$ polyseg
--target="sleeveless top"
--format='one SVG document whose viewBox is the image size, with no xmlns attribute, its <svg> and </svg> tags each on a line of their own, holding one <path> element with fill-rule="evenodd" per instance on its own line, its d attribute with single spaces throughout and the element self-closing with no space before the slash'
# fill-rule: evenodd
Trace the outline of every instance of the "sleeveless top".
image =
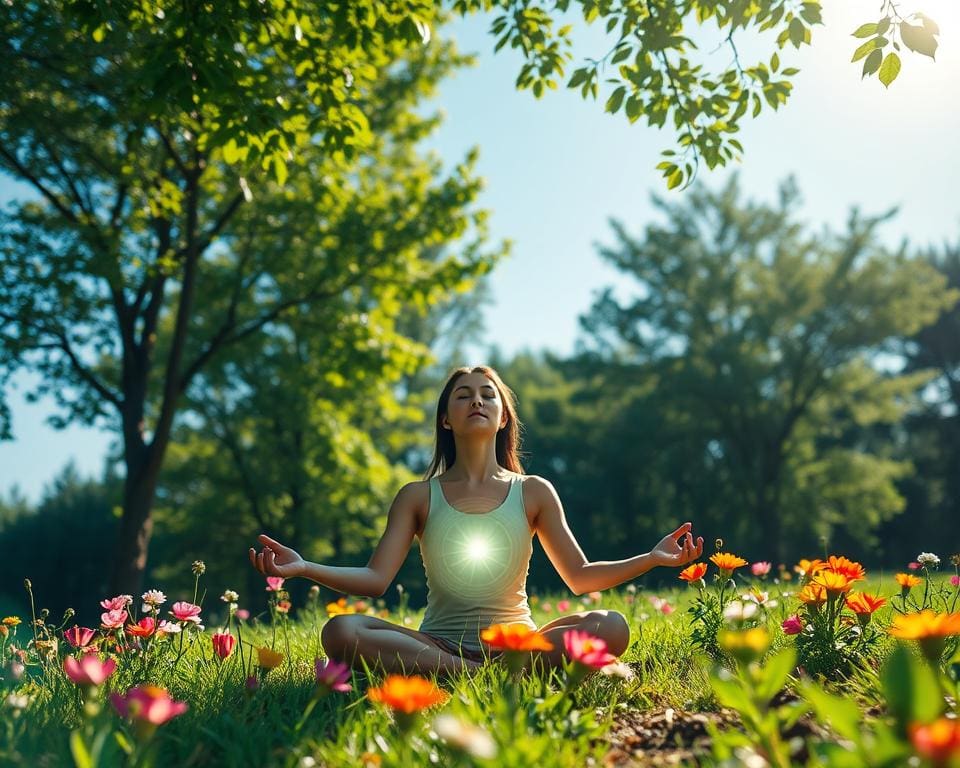
<svg viewBox="0 0 960 768">
<path fill-rule="evenodd" d="M 485 513 L 464 513 L 452 507 L 445 499 L 437 476 L 430 479 L 430 498 L 428 515 L 419 542 L 427 583 L 427 606 L 419 630 L 451 641 L 458 646 L 476 651 L 481 649 L 480 631 L 494 623 L 524 623 L 536 630 L 527 600 L 526 583 L 532 551 L 532 535 L 523 504 L 521 478 L 512 478 L 507 496 L 501 505 Z"/>
</svg>

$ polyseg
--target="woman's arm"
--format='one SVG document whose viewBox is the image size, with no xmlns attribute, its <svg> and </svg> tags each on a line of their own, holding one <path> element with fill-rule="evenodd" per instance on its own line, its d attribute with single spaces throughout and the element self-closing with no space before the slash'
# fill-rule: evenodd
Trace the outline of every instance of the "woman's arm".
<svg viewBox="0 0 960 768">
<path fill-rule="evenodd" d="M 658 565 L 681 566 L 700 557 L 704 540 L 700 536 L 694 546 L 690 523 L 686 523 L 665 537 L 649 552 L 623 560 L 589 562 L 568 527 L 558 494 L 550 481 L 533 475 L 527 482 L 533 484 L 533 498 L 537 507 L 536 529 L 546 553 L 561 577 L 574 594 L 605 590 L 640 576 Z"/>
<path fill-rule="evenodd" d="M 408 483 L 398 493 L 389 511 L 386 528 L 367 566 L 363 567 L 338 567 L 305 561 L 296 551 L 262 534 L 257 538 L 265 546 L 259 554 L 253 547 L 249 551 L 251 562 L 261 573 L 289 578 L 305 577 L 336 591 L 359 596 L 378 597 L 384 593 L 405 559 L 416 532 L 416 512 L 421 493 L 417 483 Z"/>
</svg>

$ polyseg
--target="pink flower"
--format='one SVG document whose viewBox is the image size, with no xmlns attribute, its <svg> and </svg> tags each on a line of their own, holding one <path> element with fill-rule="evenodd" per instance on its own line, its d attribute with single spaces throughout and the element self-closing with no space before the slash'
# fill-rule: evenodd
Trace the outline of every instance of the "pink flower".
<svg viewBox="0 0 960 768">
<path fill-rule="evenodd" d="M 782 622 L 781 626 L 785 634 L 790 635 L 795 635 L 803 631 L 804 626 L 802 621 L 798 615 L 792 615 Z"/>
<path fill-rule="evenodd" d="M 913 561 L 915 562 L 910 562 L 907 566 L 909 570 L 913 571 L 917 570 L 921 568 L 921 566 L 919 562 Z"/>
<path fill-rule="evenodd" d="M 173 634 L 182 632 L 182 628 L 179 624 L 165 620 L 161 620 L 157 628 L 157 633 Z"/>
<path fill-rule="evenodd" d="M 568 656 L 573 660 L 588 667 L 599 669 L 618 660 L 618 657 L 608 652 L 606 642 L 585 632 L 577 630 L 568 630 L 563 634 L 564 644 Z"/>
<path fill-rule="evenodd" d="M 332 691 L 345 692 L 352 690 L 352 686 L 347 683 L 351 676 L 350 667 L 343 663 L 331 660 L 322 660 L 318 658 L 315 662 L 315 672 L 318 685 L 326 692 Z"/>
<path fill-rule="evenodd" d="M 541 606 L 541 609 L 546 613 L 550 613 L 553 609 L 553 608 L 552 604 L 548 602 L 544 602 Z"/>
<path fill-rule="evenodd" d="M 212 635 L 212 642 L 213 648 L 217 656 L 222 659 L 227 658 L 231 654 L 237 639 L 230 634 L 223 634 L 217 633 Z"/>
<path fill-rule="evenodd" d="M 759 577 L 765 576 L 771 571 L 771 563 L 766 561 L 760 561 L 752 564 L 751 567 L 751 571 L 753 575 Z"/>
<path fill-rule="evenodd" d="M 246 609 L 238 608 L 235 613 L 236 618 L 240 620 L 245 620 L 249 619 L 250 615 L 250 611 Z"/>
<path fill-rule="evenodd" d="M 63 633 L 65 638 L 73 647 L 85 650 L 91 643 L 95 635 L 95 630 L 75 625 Z"/>
<path fill-rule="evenodd" d="M 570 602 L 567 600 L 561 600 L 557 602 L 557 610 L 562 613 L 567 611 L 570 607 Z"/>
<path fill-rule="evenodd" d="M 132 596 L 128 595 L 119 595 L 119 596 L 109 599 L 102 600 L 100 603 L 101 607 L 108 611 L 116 611 L 123 610 L 133 602 Z"/>
<path fill-rule="evenodd" d="M 185 702 L 174 701 L 165 689 L 150 685 L 143 685 L 129 689 L 125 695 L 115 693 L 111 695 L 111 702 L 121 716 L 158 726 L 165 723 L 186 711 L 188 707 Z"/>
<path fill-rule="evenodd" d="M 102 626 L 107 629 L 122 629 L 128 617 L 127 611 L 122 609 L 111 609 L 101 615 Z"/>
<path fill-rule="evenodd" d="M 674 607 L 669 604 L 668 601 L 652 594 L 648 599 L 655 609 L 661 611 L 663 614 L 668 615 L 675 611 Z"/>
<path fill-rule="evenodd" d="M 170 613 L 178 620 L 182 622 L 192 622 L 196 624 L 200 624 L 200 619 L 199 615 L 201 611 L 200 607 L 189 602 L 181 601 L 173 604 Z"/>
<path fill-rule="evenodd" d="M 116 662 L 112 659 L 102 662 L 94 653 L 85 653 L 78 659 L 73 656 L 67 656 L 64 661 L 64 670 L 69 679 L 78 685 L 86 687 L 100 685 L 113 673 L 116 667 Z"/>
<path fill-rule="evenodd" d="M 281 589 L 285 580 L 283 577 L 273 576 L 266 577 L 267 584 L 266 591 L 271 591 L 275 592 Z"/>
<path fill-rule="evenodd" d="M 950 584 L 956 587 L 960 586 L 960 576 L 955 575 L 950 577 Z"/>
<path fill-rule="evenodd" d="M 600 603 L 602 599 L 602 593 L 598 591 L 593 591 L 588 593 L 587 598 L 592 602 L 596 603 Z"/>
</svg>

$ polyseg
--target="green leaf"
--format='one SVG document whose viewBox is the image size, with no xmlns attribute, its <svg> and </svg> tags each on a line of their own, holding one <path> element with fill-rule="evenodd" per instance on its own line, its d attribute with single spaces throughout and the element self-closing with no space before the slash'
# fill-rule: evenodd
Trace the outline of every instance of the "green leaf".
<svg viewBox="0 0 960 768">
<path fill-rule="evenodd" d="M 900 33 L 903 43 L 912 50 L 935 59 L 935 54 L 938 44 L 934 36 L 935 33 L 929 29 L 924 27 L 912 25 L 906 22 L 902 22 L 900 26 Z"/>
<path fill-rule="evenodd" d="M 748 693 L 737 678 L 725 679 L 717 675 L 711 675 L 710 683 L 721 705 L 729 707 L 748 717 L 757 718 L 759 714 Z"/>
<path fill-rule="evenodd" d="M 810 682 L 801 686 L 800 693 L 814 708 L 818 719 L 828 725 L 842 737 L 858 744 L 861 740 L 860 725 L 862 715 L 859 707 L 855 701 L 830 694 L 823 690 L 815 683 Z"/>
<path fill-rule="evenodd" d="M 777 52 L 774 52 L 771 58 L 770 62 L 770 68 L 772 72 L 777 72 L 779 68 L 780 64 L 779 56 L 778 56 Z"/>
<path fill-rule="evenodd" d="M 862 77 L 872 74 L 879 69 L 883 58 L 883 54 L 881 50 L 878 49 L 871 51 L 864 61 L 862 73 Z"/>
<path fill-rule="evenodd" d="M 668 189 L 672 189 L 678 186 L 682 183 L 683 179 L 683 171 L 678 168 L 675 172 L 670 175 L 667 180 L 667 185 Z"/>
<path fill-rule="evenodd" d="M 887 660 L 881 672 L 881 684 L 889 708 L 903 731 L 910 722 L 930 722 L 942 713 L 944 703 L 937 678 L 929 666 L 915 655 L 904 644 L 898 644 Z"/>
<path fill-rule="evenodd" d="M 574 88 L 586 82 L 589 76 L 587 71 L 584 67 L 579 69 L 575 70 L 570 80 L 567 85 L 568 88 Z"/>
<path fill-rule="evenodd" d="M 805 39 L 805 28 L 802 22 L 797 18 L 795 18 L 790 21 L 788 29 L 789 38 L 796 48 L 799 48 Z"/>
<path fill-rule="evenodd" d="M 274 166 L 274 171 L 277 182 L 280 186 L 283 186 L 288 176 L 288 171 L 286 163 L 284 159 L 278 155 L 275 155 L 273 160 Z"/>
<path fill-rule="evenodd" d="M 881 48 L 887 44 L 888 40 L 882 36 L 878 36 L 871 39 L 857 48 L 850 62 L 854 62 L 862 58 L 867 55 L 872 51 Z"/>
<path fill-rule="evenodd" d="M 897 54 L 893 52 L 888 53 L 880 67 L 878 77 L 886 88 L 895 80 L 899 73 L 901 68 L 901 63 Z"/>
<path fill-rule="evenodd" d="M 93 768 L 93 761 L 81 734 L 80 730 L 73 730 L 70 735 L 70 748 L 76 768 Z"/>
<path fill-rule="evenodd" d="M 761 699 L 769 701 L 780 691 L 794 667 L 796 662 L 796 649 L 789 645 L 767 660 L 763 668 L 762 679 L 755 687 L 756 696 Z"/>
<path fill-rule="evenodd" d="M 889 16 L 886 16 L 877 23 L 877 27 L 876 32 L 878 35 L 882 35 L 886 33 L 890 26 L 891 20 Z"/>
<path fill-rule="evenodd" d="M 615 89 L 607 101 L 605 107 L 605 112 L 616 113 L 620 107 L 626 94 L 626 86 L 621 86 Z"/>
<path fill-rule="evenodd" d="M 859 38 L 866 38 L 878 33 L 878 25 L 875 23 L 866 23 L 859 27 L 856 31 L 852 33 L 853 36 Z"/>
</svg>

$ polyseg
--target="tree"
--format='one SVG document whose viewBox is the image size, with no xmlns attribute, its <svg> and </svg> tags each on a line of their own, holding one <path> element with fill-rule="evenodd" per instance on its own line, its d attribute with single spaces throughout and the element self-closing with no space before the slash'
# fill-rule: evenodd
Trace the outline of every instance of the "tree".
<svg viewBox="0 0 960 768">
<path fill-rule="evenodd" d="M 890 214 L 867 218 L 853 210 L 845 233 L 810 238 L 790 215 L 799 194 L 791 182 L 783 185 L 777 207 L 741 203 L 735 177 L 720 193 L 697 189 L 679 205 L 653 199 L 668 221 L 647 226 L 643 239 L 632 238 L 621 224 L 613 222 L 616 244 L 600 251 L 605 258 L 636 281 L 640 295 L 624 302 L 606 288 L 582 322 L 599 357 L 616 362 L 620 382 L 651 380 L 668 394 L 683 430 L 699 435 L 702 472 L 719 465 L 734 489 L 737 508 L 745 510 L 737 533 L 763 547 L 773 556 L 781 556 L 785 541 L 842 525 L 863 533 L 904 507 L 892 483 L 910 470 L 906 463 L 865 451 L 845 434 L 850 426 L 897 422 L 912 404 L 912 393 L 933 375 L 926 369 L 907 374 L 884 373 L 870 364 L 873 353 L 893 350 L 899 337 L 913 334 L 958 301 L 959 292 L 947 289 L 945 277 L 920 259 L 909 257 L 905 245 L 892 254 L 877 243 L 876 229 Z"/>
<path fill-rule="evenodd" d="M 183 47 L 157 47 L 154 24 L 165 11 L 146 15 L 139 4 L 116 4 L 126 14 L 93 29 L 76 22 L 97 13 L 87 4 L 18 3 L 0 19 L 3 58 L 10 63 L 0 94 L 0 160 L 5 170 L 34 186 L 42 200 L 14 203 L 0 226 L 0 369 L 6 377 L 26 366 L 44 377 L 34 396 L 52 394 L 62 411 L 55 422 L 101 423 L 121 434 L 126 473 L 113 588 L 131 594 L 139 588 L 146 563 L 157 483 L 183 397 L 217 356 L 263 333 L 282 338 L 301 314 L 321 304 L 347 312 L 329 343 L 342 346 L 360 324 L 356 310 L 426 305 L 491 269 L 493 256 L 482 252 L 484 214 L 471 208 L 480 184 L 472 175 L 473 154 L 444 179 L 437 162 L 417 159 L 415 145 L 438 120 L 417 115 L 416 104 L 450 68 L 464 62 L 449 45 L 422 47 L 391 27 L 343 39 L 340 16 L 281 21 L 290 36 L 273 36 L 274 8 L 223 6 L 225 15 L 191 4 L 172 6 L 167 20 Z M 436 263 L 420 259 L 422 250 L 456 242 L 459 252 Z M 282 113 L 284 129 L 296 134 L 296 162 L 288 165 L 294 146 L 271 124 Z M 324 66 L 300 91 L 297 69 Z M 242 123 L 261 150 L 236 145 Z M 216 67 L 242 69 L 225 78 Z"/>
</svg>

